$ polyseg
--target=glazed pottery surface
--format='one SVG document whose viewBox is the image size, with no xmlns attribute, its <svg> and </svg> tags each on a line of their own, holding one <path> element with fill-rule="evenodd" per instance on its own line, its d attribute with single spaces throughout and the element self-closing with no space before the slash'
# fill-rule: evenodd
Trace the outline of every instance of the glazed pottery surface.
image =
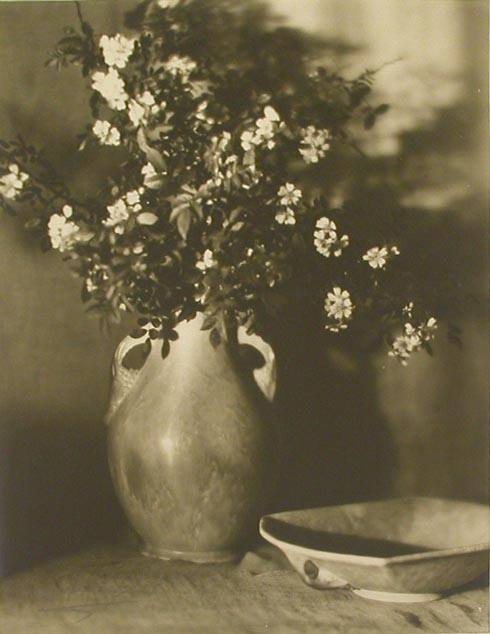
<svg viewBox="0 0 490 634">
<path fill-rule="evenodd" d="M 488 570 L 489 536 L 489 512 L 486 506 L 474 503 L 447 499 L 412 497 L 280 513 L 261 518 L 260 531 L 265 539 L 281 549 L 306 583 L 316 588 L 351 587 L 357 594 L 371 599 L 399 602 L 413 602 L 433 600 L 452 589 L 468 583 Z"/>
<path fill-rule="evenodd" d="M 179 339 L 173 343 L 168 358 L 161 360 L 161 341 L 154 342 L 150 353 L 140 370 L 128 370 L 121 363 L 129 350 L 142 341 L 126 338 L 116 351 L 113 369 L 113 386 L 107 420 L 109 427 L 109 463 L 116 491 L 129 521 L 144 541 L 145 553 L 164 558 L 179 558 L 202 562 L 221 561 L 235 557 L 247 540 L 255 535 L 259 517 L 264 512 L 272 479 L 273 458 L 272 425 L 269 407 L 275 388 L 275 369 L 273 352 L 262 339 L 239 332 L 239 342 L 257 348 L 264 358 L 264 365 L 253 372 L 240 363 L 240 356 L 225 343 L 214 349 L 209 342 L 209 332 L 200 330 L 200 321 L 196 319 L 178 326 Z"/>
</svg>

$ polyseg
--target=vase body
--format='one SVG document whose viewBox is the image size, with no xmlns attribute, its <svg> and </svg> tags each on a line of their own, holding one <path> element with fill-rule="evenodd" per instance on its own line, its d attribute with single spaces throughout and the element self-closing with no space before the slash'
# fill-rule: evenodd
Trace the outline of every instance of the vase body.
<svg viewBox="0 0 490 634">
<path fill-rule="evenodd" d="M 208 332 L 201 331 L 199 319 L 179 325 L 179 339 L 172 344 L 169 356 L 163 360 L 160 353 L 161 341 L 154 342 L 141 370 L 127 370 L 120 362 L 131 347 L 141 342 L 129 338 L 123 341 L 116 352 L 113 368 L 113 387 L 107 420 L 109 427 L 109 464 L 117 495 L 130 522 L 143 541 L 145 553 L 164 558 L 178 558 L 196 561 L 221 561 L 233 558 L 256 532 L 260 515 L 264 512 L 273 478 L 272 425 L 267 398 L 272 399 L 275 384 L 273 355 L 269 347 L 258 337 L 247 343 L 260 348 L 265 358 L 264 367 L 255 371 L 257 380 L 237 361 L 238 357 L 227 343 L 214 348 L 210 345 Z"/>
</svg>

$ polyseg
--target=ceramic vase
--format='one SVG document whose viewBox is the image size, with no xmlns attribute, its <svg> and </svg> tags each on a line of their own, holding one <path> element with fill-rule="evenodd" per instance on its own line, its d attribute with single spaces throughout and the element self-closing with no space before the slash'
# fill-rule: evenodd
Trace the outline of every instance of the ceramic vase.
<svg viewBox="0 0 490 634">
<path fill-rule="evenodd" d="M 142 341 L 126 337 L 116 350 L 113 365 L 113 382 L 109 409 L 107 414 L 109 459 L 111 474 L 118 497 L 130 523 L 144 542 L 144 553 L 161 558 L 209 562 L 225 561 L 238 556 L 240 552 L 257 533 L 258 519 L 266 511 L 273 480 L 274 461 L 271 404 L 275 389 L 275 362 L 272 350 L 259 336 L 248 335 L 240 328 L 236 344 L 223 343 L 215 348 L 209 343 L 209 332 L 201 330 L 201 320 L 197 318 L 178 326 L 179 339 L 172 344 L 169 356 L 163 360 L 160 353 L 161 341 L 153 342 L 150 353 L 139 370 L 129 370 L 124 365 L 125 356 Z M 253 347 L 263 365 L 252 370 L 245 361 L 244 351 Z"/>
</svg>

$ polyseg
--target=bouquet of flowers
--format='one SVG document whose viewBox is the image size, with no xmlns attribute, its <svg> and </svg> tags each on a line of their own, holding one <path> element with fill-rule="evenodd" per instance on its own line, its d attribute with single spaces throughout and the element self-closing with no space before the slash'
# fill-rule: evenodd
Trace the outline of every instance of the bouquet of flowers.
<svg viewBox="0 0 490 634">
<path fill-rule="evenodd" d="M 114 170 L 104 187 L 94 195 L 77 197 L 57 175 L 42 153 L 21 139 L 0 142 L 0 205 L 10 214 L 29 207 L 28 228 L 38 234 L 44 247 L 60 251 L 82 283 L 82 301 L 108 321 L 120 319 L 121 310 L 136 314 L 139 322 L 133 336 L 161 340 L 164 358 L 177 335 L 176 325 L 201 313 L 213 345 L 217 345 L 240 325 L 253 333 L 292 305 L 309 301 L 319 327 L 337 337 L 367 314 L 387 344 L 389 354 L 405 364 L 412 352 L 429 347 L 438 323 L 429 308 L 416 303 L 406 259 L 395 238 L 398 221 L 395 213 L 389 222 L 377 222 L 311 183 L 311 173 L 328 182 L 336 177 L 328 170 L 333 156 L 354 150 L 348 124 L 360 118 L 368 129 L 388 106 L 368 104 L 375 72 L 367 71 L 355 79 L 345 79 L 324 67 L 311 67 L 307 48 L 294 31 L 282 28 L 270 31 L 251 20 L 229 0 L 144 0 L 126 17 L 127 34 L 96 34 L 79 10 L 80 31 L 68 27 L 47 64 L 58 68 L 73 63 L 82 69 L 93 119 L 80 137 L 79 151 L 93 145 L 113 154 Z M 220 28 L 221 38 L 212 36 Z"/>
</svg>

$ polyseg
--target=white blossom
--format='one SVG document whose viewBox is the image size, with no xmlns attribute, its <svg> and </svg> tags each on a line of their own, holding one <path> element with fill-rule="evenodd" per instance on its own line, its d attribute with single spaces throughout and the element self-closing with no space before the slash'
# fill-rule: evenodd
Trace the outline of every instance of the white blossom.
<svg viewBox="0 0 490 634">
<path fill-rule="evenodd" d="M 345 234 L 338 238 L 338 239 L 335 244 L 332 245 L 332 252 L 335 258 L 336 257 L 340 257 L 340 254 L 341 256 L 343 250 L 349 245 L 349 236 Z"/>
<path fill-rule="evenodd" d="M 227 131 L 223 131 L 220 137 L 213 137 L 216 141 L 218 151 L 223 152 L 228 148 L 231 142 L 231 137 L 232 139 L 231 133 Z"/>
<path fill-rule="evenodd" d="M 121 136 L 119 131 L 116 127 L 111 125 L 108 121 L 98 120 L 93 124 L 92 130 L 94 134 L 102 145 L 111 145 L 116 146 L 120 145 L 121 140 Z"/>
<path fill-rule="evenodd" d="M 315 231 L 314 236 L 314 245 L 316 249 L 319 253 L 325 257 L 329 257 L 332 253 L 332 248 L 335 243 L 337 239 L 337 233 L 332 234 L 325 231 L 321 230 L 319 231 Z"/>
<path fill-rule="evenodd" d="M 326 217 L 322 217 L 318 219 L 315 226 L 317 230 L 322 230 L 328 233 L 333 234 L 337 232 L 337 228 L 335 222 Z"/>
<path fill-rule="evenodd" d="M 107 209 L 109 213 L 109 217 L 103 221 L 103 224 L 108 227 L 114 227 L 114 231 L 117 233 L 122 234 L 124 231 L 123 223 L 130 217 L 130 211 L 124 199 L 120 198 L 114 202 L 114 204 L 108 206 Z"/>
<path fill-rule="evenodd" d="M 197 65 L 190 57 L 173 54 L 163 66 L 165 70 L 175 77 L 179 76 L 183 81 L 187 81 L 191 73 L 196 69 Z"/>
<path fill-rule="evenodd" d="M 418 349 L 418 344 L 415 348 L 411 338 L 404 335 L 399 336 L 393 341 L 392 348 L 388 353 L 390 357 L 391 356 L 398 359 L 402 365 L 406 365 L 409 358 L 414 350 Z"/>
<path fill-rule="evenodd" d="M 109 276 L 104 266 L 94 263 L 86 274 L 87 276 L 85 280 L 85 286 L 88 292 L 92 293 L 99 289 L 100 284 L 108 280 Z"/>
<path fill-rule="evenodd" d="M 261 121 L 267 120 L 275 123 L 279 123 L 281 119 L 280 120 L 280 116 L 274 108 L 270 106 L 266 106 L 264 109 L 264 117 Z"/>
<path fill-rule="evenodd" d="M 70 249 L 83 237 L 79 226 L 74 222 L 68 219 L 72 216 L 73 210 L 71 206 L 65 204 L 61 214 L 53 214 L 50 218 L 48 224 L 48 232 L 52 247 L 62 252 Z"/>
<path fill-rule="evenodd" d="M 107 207 L 109 215 L 103 222 L 105 226 L 114 228 L 114 232 L 118 234 L 123 234 L 125 229 L 126 222 L 132 215 L 136 217 L 136 222 L 143 226 L 153 226 L 158 220 L 158 216 L 154 213 L 150 211 L 142 211 L 141 194 L 145 193 L 144 187 L 141 187 L 137 190 L 131 190 Z M 139 251 L 135 250 L 132 252 L 136 253 Z"/>
<path fill-rule="evenodd" d="M 326 217 L 321 217 L 316 224 L 316 229 L 314 233 L 314 245 L 319 253 L 325 257 L 329 257 L 332 255 L 335 257 L 339 257 L 344 249 L 349 245 L 349 236 L 345 234 L 339 237 L 337 232 L 337 228 L 335 223 Z"/>
<path fill-rule="evenodd" d="M 406 366 L 411 355 L 419 350 L 425 342 L 432 340 L 438 327 L 437 321 L 434 317 L 430 317 L 427 321 L 415 326 L 409 322 L 405 323 L 403 333 L 395 338 L 388 355 L 398 360 L 402 365 Z"/>
<path fill-rule="evenodd" d="M 134 50 L 135 43 L 135 39 L 129 39 L 120 34 L 116 34 L 113 38 L 106 35 L 102 35 L 99 41 L 99 43 L 102 49 L 105 63 L 110 67 L 116 67 L 123 70 Z"/>
<path fill-rule="evenodd" d="M 137 100 L 142 104 L 149 107 L 155 106 L 156 104 L 154 96 L 148 91 L 144 91 L 142 94 L 137 97 Z"/>
<path fill-rule="evenodd" d="M 107 102 L 111 109 L 120 110 L 124 110 L 128 99 L 123 80 L 114 68 L 110 68 L 108 72 L 104 73 L 100 71 L 96 72 L 92 75 L 92 86 L 94 90 L 98 91 Z"/>
<path fill-rule="evenodd" d="M 255 141 L 256 137 L 254 132 L 250 130 L 245 130 L 241 135 L 241 145 L 245 152 L 252 150 L 256 145 Z"/>
<path fill-rule="evenodd" d="M 145 179 L 157 176 L 157 172 L 152 164 L 148 162 L 148 163 L 143 166 L 141 170 L 141 172 Z"/>
<path fill-rule="evenodd" d="M 274 137 L 280 122 L 280 117 L 276 110 L 270 106 L 266 106 L 264 109 L 264 116 L 256 121 L 256 131 L 255 135 L 256 139 L 256 144 L 260 144 L 266 141 L 267 149 L 272 149 L 275 145 Z"/>
<path fill-rule="evenodd" d="M 85 286 L 88 293 L 92 293 L 97 290 L 98 286 L 90 277 L 85 280 Z"/>
<path fill-rule="evenodd" d="M 215 124 L 215 119 L 208 114 L 207 110 L 209 105 L 209 101 L 203 101 L 197 105 L 195 112 L 195 116 L 196 120 L 206 123 L 210 125 Z M 194 125 L 194 131 L 196 128 Z"/>
<path fill-rule="evenodd" d="M 412 317 L 412 312 L 414 308 L 414 303 L 411 301 L 403 307 L 402 312 L 410 318 Z"/>
<path fill-rule="evenodd" d="M 371 268 L 375 269 L 384 269 L 385 265 L 392 255 L 399 255 L 399 250 L 396 246 L 389 249 L 385 246 L 381 247 L 373 247 L 366 252 L 363 256 L 362 259 L 368 263 Z"/>
<path fill-rule="evenodd" d="M 354 307 L 349 292 L 337 286 L 332 289 L 332 292 L 328 292 L 326 296 L 324 305 L 327 316 L 329 319 L 326 326 L 327 329 L 334 332 L 347 328 L 345 321 L 351 318 Z"/>
<path fill-rule="evenodd" d="M 193 80 L 188 83 L 186 87 L 189 92 L 194 99 L 198 99 L 206 94 L 210 94 L 211 90 L 211 83 L 206 80 Z"/>
<path fill-rule="evenodd" d="M 302 198 L 302 194 L 301 190 L 297 188 L 293 183 L 287 183 L 278 189 L 278 195 L 280 199 L 280 204 L 286 206 L 293 206 L 297 204 Z"/>
<path fill-rule="evenodd" d="M 128 106 L 128 114 L 129 118 L 133 125 L 138 126 L 144 121 L 145 117 L 145 110 L 144 106 L 139 103 L 135 100 L 131 99 Z"/>
<path fill-rule="evenodd" d="M 292 225 L 296 224 L 296 218 L 294 212 L 291 208 L 287 207 L 280 210 L 275 214 L 275 219 L 279 224 Z"/>
<path fill-rule="evenodd" d="M 308 126 L 307 128 L 302 130 L 302 138 L 299 151 L 306 163 L 318 163 L 320 159 L 324 158 L 330 146 L 330 132 L 326 129 L 318 129 L 313 126 Z"/>
<path fill-rule="evenodd" d="M 202 271 L 206 271 L 208 269 L 213 267 L 216 263 L 213 256 L 213 253 L 210 249 L 206 249 L 203 255 L 201 260 L 196 263 L 196 268 Z"/>
<path fill-rule="evenodd" d="M 120 234 L 124 234 L 125 223 L 133 213 L 138 213 L 142 208 L 140 200 L 140 192 L 137 190 L 131 190 L 112 204 L 107 207 L 109 213 L 109 217 L 102 221 L 105 226 L 114 228 L 115 233 Z"/>
<path fill-rule="evenodd" d="M 15 199 L 18 194 L 20 193 L 23 188 L 25 183 L 28 179 L 28 175 L 25 173 L 20 171 L 19 166 L 15 164 L 10 164 L 8 173 L 0 177 L 0 194 L 9 199 Z"/>
<path fill-rule="evenodd" d="M 271 150 L 275 144 L 273 141 L 275 127 L 273 121 L 266 118 L 261 118 L 256 121 L 256 127 L 257 125 L 256 133 L 257 143 L 259 144 L 264 141 L 267 141 L 267 145 Z"/>
<path fill-rule="evenodd" d="M 200 186 L 199 190 L 202 198 L 208 197 L 216 187 L 222 186 L 225 181 L 232 179 L 237 175 L 240 168 L 239 161 L 239 157 L 235 154 L 231 154 L 227 156 L 231 142 L 231 135 L 228 131 L 224 131 L 218 136 L 212 136 L 210 144 L 204 154 L 204 161 L 207 168 L 212 175 L 205 184 Z"/>
<path fill-rule="evenodd" d="M 151 189 L 157 189 L 161 186 L 162 182 L 162 175 L 158 174 L 153 165 L 149 162 L 141 168 L 141 173 L 143 176 L 143 185 Z"/>
<path fill-rule="evenodd" d="M 438 323 L 436 318 L 432 317 L 430 317 L 424 325 L 423 328 L 423 333 L 424 337 L 433 335 L 435 330 L 438 328 Z"/>
<path fill-rule="evenodd" d="M 130 190 L 125 196 L 126 203 L 132 208 L 132 211 L 140 211 L 142 208 L 140 200 L 140 192 L 136 190 Z"/>
<path fill-rule="evenodd" d="M 388 249 L 385 247 L 374 247 L 365 252 L 367 253 L 363 255 L 362 259 L 368 263 L 371 268 L 376 269 L 383 269 L 386 264 L 388 256 Z"/>
<path fill-rule="evenodd" d="M 146 124 L 150 114 L 155 114 L 159 109 L 165 105 L 164 103 L 157 105 L 153 96 L 149 91 L 146 91 L 135 98 L 130 100 L 128 107 L 128 115 L 133 125 L 137 126 Z"/>
<path fill-rule="evenodd" d="M 413 352 L 418 351 L 423 341 L 418 330 L 411 323 L 406 323 L 404 327 L 404 333 L 395 338 L 392 344 L 392 349 L 388 352 L 389 356 L 396 358 L 400 361 L 402 365 L 407 365 L 407 361 Z"/>
<path fill-rule="evenodd" d="M 249 151 L 255 147 L 260 145 L 265 144 L 268 149 L 274 148 L 275 144 L 274 138 L 281 121 L 280 116 L 274 108 L 270 106 L 266 106 L 263 111 L 264 116 L 258 119 L 255 124 L 255 130 L 247 130 L 242 133 L 241 138 L 241 145 L 244 151 Z"/>
</svg>

